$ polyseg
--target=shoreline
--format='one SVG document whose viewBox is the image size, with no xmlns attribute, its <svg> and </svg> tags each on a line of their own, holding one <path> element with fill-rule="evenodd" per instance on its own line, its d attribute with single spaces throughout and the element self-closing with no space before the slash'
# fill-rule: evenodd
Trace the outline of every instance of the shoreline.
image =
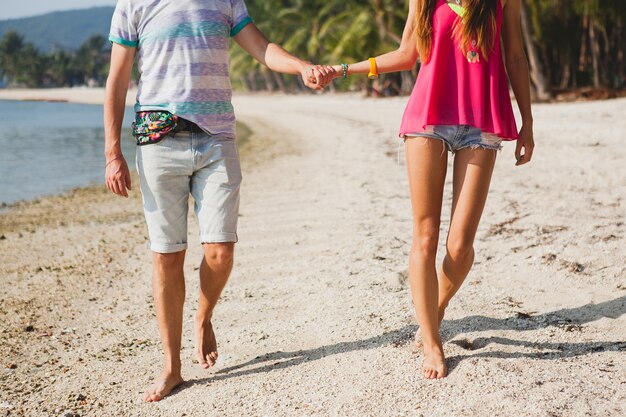
<svg viewBox="0 0 626 417">
<path fill-rule="evenodd" d="M 31 185 L 43 183 L 40 181 L 23 183 L 7 190 L 13 190 L 8 196 L 5 192 L 0 193 L 0 213 L 4 212 L 13 208 L 24 204 L 42 199 L 71 194 L 75 191 L 92 189 L 95 187 L 100 187 L 104 185 L 104 178 L 95 178 L 87 172 L 83 172 L 82 175 L 73 177 L 72 181 L 65 180 L 62 185 L 55 181 L 48 180 L 45 187 L 38 187 L 36 192 L 32 191 Z M 248 150 L 250 146 L 250 138 L 254 133 L 246 123 L 238 120 L 236 125 L 237 133 L 237 142 L 240 152 L 243 158 L 247 158 Z M 125 136 L 130 134 L 128 129 L 124 128 L 123 131 L 124 153 L 131 172 L 135 172 L 134 157 L 135 146 L 132 137 Z M 96 104 L 90 103 L 68 103 L 69 104 L 83 106 L 97 106 Z M 56 127 L 54 133 L 65 134 L 65 129 Z M 23 164 L 28 170 L 30 161 L 26 161 Z M 130 121 L 125 119 L 125 125 L 129 125 Z M 103 127 L 93 127 L 102 131 Z M 104 164 L 101 165 L 102 171 L 104 173 Z M 50 103 L 59 103 L 59 101 L 53 101 Z M 36 100 L 37 104 L 42 100 Z M 46 111 L 44 107 L 41 111 Z M 36 180 L 31 178 L 32 181 Z"/>
<path fill-rule="evenodd" d="M 74 88 L 29 89 L 0 89 L 0 100 L 31 101 L 69 103 L 80 104 L 103 105 L 105 93 L 105 88 L 76 87 Z M 135 104 L 136 89 L 130 89 L 127 95 L 126 106 L 132 106 Z"/>
</svg>

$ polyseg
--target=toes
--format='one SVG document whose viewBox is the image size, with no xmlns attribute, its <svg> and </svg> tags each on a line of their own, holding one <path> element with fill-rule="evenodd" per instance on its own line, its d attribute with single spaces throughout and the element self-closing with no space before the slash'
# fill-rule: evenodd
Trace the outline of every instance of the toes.
<svg viewBox="0 0 626 417">
<path fill-rule="evenodd" d="M 155 393 L 151 397 L 151 401 L 149 402 L 156 402 L 161 401 L 164 397 Z"/>
<path fill-rule="evenodd" d="M 155 402 L 159 401 L 163 399 L 163 397 L 153 392 L 146 392 L 146 395 L 144 399 L 145 402 Z"/>
<path fill-rule="evenodd" d="M 212 354 L 208 354 L 204 357 L 206 358 L 206 362 L 208 363 L 208 367 L 211 367 L 215 365 L 215 361 L 211 355 Z"/>
<path fill-rule="evenodd" d="M 209 364 L 207 360 L 208 357 L 208 355 L 206 359 L 202 354 L 199 354 L 197 355 L 200 366 L 205 369 L 209 368 Z"/>
</svg>

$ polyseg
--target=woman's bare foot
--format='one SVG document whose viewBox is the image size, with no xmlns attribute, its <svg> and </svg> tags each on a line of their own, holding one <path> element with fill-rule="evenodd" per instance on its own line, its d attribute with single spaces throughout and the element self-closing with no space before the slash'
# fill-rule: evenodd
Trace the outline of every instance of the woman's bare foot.
<svg viewBox="0 0 626 417">
<path fill-rule="evenodd" d="M 144 402 L 157 402 L 161 400 L 171 393 L 172 390 L 184 382 L 180 372 L 173 372 L 163 371 L 163 373 L 158 377 L 154 383 L 146 392 L 144 398 Z"/>
<path fill-rule="evenodd" d="M 207 369 L 215 365 L 218 358 L 217 345 L 215 334 L 213 330 L 211 320 L 206 320 L 196 319 L 195 329 L 196 345 L 195 351 L 197 359 L 199 362 L 201 367 Z"/>
<path fill-rule="evenodd" d="M 441 379 L 447 376 L 447 367 L 445 363 L 445 359 L 442 346 L 438 344 L 431 347 L 424 346 L 424 358 L 422 368 L 425 379 Z"/>
</svg>

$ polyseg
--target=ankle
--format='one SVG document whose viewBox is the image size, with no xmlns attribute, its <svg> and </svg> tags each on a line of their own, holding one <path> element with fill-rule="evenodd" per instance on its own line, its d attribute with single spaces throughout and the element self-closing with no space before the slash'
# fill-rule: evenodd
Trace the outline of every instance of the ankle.
<svg viewBox="0 0 626 417">
<path fill-rule="evenodd" d="M 429 340 L 424 339 L 423 342 L 423 347 L 427 350 L 442 350 L 442 344 L 441 340 L 438 336 L 437 338 L 428 338 Z"/>
<path fill-rule="evenodd" d="M 179 375 L 181 372 L 181 362 L 180 357 L 174 358 L 170 358 L 166 357 L 164 358 L 163 367 L 163 372 L 164 374 L 175 375 Z"/>
</svg>

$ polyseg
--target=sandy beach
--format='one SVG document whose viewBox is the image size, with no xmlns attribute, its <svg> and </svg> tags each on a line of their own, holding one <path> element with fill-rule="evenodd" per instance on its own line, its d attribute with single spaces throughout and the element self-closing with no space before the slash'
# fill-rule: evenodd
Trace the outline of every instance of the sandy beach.
<svg viewBox="0 0 626 417">
<path fill-rule="evenodd" d="M 62 102 L 66 102 L 86 104 L 101 104 L 104 102 L 105 92 L 104 88 L 97 88 L 77 87 L 75 88 L 61 88 L 39 89 L 0 89 L 0 100 L 16 100 L 39 101 Z M 129 90 L 127 97 L 127 105 L 131 106 L 135 104 L 136 90 Z"/>
<path fill-rule="evenodd" d="M 235 270 L 214 315 L 220 355 L 216 368 L 206 372 L 193 362 L 193 317 L 198 290 L 197 268 L 201 255 L 195 220 L 191 222 L 186 272 L 187 292 L 183 341 L 183 375 L 187 382 L 161 403 L 143 404 L 140 396 L 160 368 L 160 347 L 151 295 L 150 262 L 137 179 L 130 199 L 120 199 L 99 186 L 12 206 L 0 213 L 0 373 L 0 416 L 447 416 L 626 416 L 626 136 L 625 99 L 534 106 L 537 149 L 532 164 L 515 168 L 512 143 L 499 154 L 491 192 L 477 237 L 475 267 L 449 308 L 442 328 L 450 374 L 444 381 L 425 381 L 420 373 L 421 357 L 411 341 L 417 328 L 407 284 L 407 257 L 411 242 L 411 215 L 403 152 L 396 135 L 406 98 L 371 100 L 349 95 L 236 96 L 234 103 L 238 117 L 254 132 L 244 147 L 242 203 Z M 63 98 L 78 102 L 97 102 L 100 93 L 1 93 L 0 98 Z M 442 229 L 447 230 L 451 198 L 451 179 L 448 175 Z"/>
</svg>

